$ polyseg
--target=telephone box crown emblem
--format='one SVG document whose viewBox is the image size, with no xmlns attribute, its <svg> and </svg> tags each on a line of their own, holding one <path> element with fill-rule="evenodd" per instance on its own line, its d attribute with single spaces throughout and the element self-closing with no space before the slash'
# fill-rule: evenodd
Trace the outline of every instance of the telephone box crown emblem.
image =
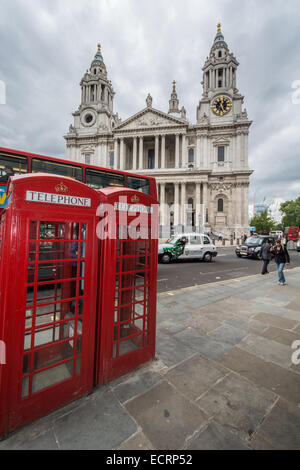
<svg viewBox="0 0 300 470">
<path fill-rule="evenodd" d="M 131 201 L 133 203 L 138 203 L 140 200 L 138 196 L 137 195 L 133 195 L 135 196 L 132 196 Z"/>
<path fill-rule="evenodd" d="M 55 191 L 61 193 L 67 193 L 68 191 L 68 187 L 62 182 L 61 182 L 55 186 Z"/>
</svg>

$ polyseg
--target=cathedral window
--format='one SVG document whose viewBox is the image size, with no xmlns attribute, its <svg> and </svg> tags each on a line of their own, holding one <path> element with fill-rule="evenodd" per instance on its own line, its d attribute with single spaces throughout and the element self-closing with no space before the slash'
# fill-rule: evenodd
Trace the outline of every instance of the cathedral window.
<svg viewBox="0 0 300 470">
<path fill-rule="evenodd" d="M 224 210 L 224 201 L 221 197 L 219 200 L 218 198 L 218 212 L 223 212 Z"/>
<path fill-rule="evenodd" d="M 223 146 L 219 146 L 218 149 L 218 162 L 224 162 L 225 158 L 225 147 Z"/>
<path fill-rule="evenodd" d="M 220 49 L 218 52 L 218 56 L 219 58 L 222 57 L 222 52 Z"/>
<path fill-rule="evenodd" d="M 154 149 L 149 149 L 148 154 L 148 169 L 154 169 L 155 161 L 155 156 Z"/>
<path fill-rule="evenodd" d="M 194 200 L 193 198 L 189 198 L 188 201 L 189 210 L 190 209 L 194 209 Z"/>
<path fill-rule="evenodd" d="M 90 165 L 91 163 L 91 155 L 89 154 L 85 154 L 85 164 L 86 164 Z"/>
<path fill-rule="evenodd" d="M 95 99 L 95 86 L 93 85 L 91 85 L 91 101 L 94 101 Z"/>
<path fill-rule="evenodd" d="M 194 149 L 189 149 L 188 154 L 188 163 L 193 163 L 194 161 Z"/>
<path fill-rule="evenodd" d="M 105 101 L 104 100 L 105 86 L 103 85 L 101 85 L 101 101 Z"/>
<path fill-rule="evenodd" d="M 109 158 L 109 163 L 110 167 L 114 167 L 114 153 L 110 153 Z"/>
</svg>

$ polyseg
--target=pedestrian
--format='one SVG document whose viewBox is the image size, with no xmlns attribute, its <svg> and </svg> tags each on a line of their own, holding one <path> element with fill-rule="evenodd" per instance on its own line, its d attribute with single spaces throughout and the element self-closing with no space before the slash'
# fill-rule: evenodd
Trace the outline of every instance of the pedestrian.
<svg viewBox="0 0 300 470">
<path fill-rule="evenodd" d="M 271 246 L 270 240 L 268 239 L 267 239 L 263 242 L 259 255 L 260 259 L 264 260 L 263 261 L 263 265 L 261 274 L 263 275 L 269 273 L 268 268 L 269 263 L 272 258 L 272 255 L 270 250 Z"/>
<path fill-rule="evenodd" d="M 286 283 L 285 277 L 283 273 L 283 270 L 285 266 L 285 264 L 290 264 L 290 257 L 286 247 L 282 245 L 280 240 L 276 240 L 276 242 L 275 247 L 271 246 L 270 250 L 273 254 L 275 258 L 275 263 L 277 264 L 278 278 L 278 284 L 281 285 L 285 285 Z"/>
<path fill-rule="evenodd" d="M 223 240 L 222 239 L 222 233 L 220 232 L 218 236 L 219 241 Z"/>
</svg>

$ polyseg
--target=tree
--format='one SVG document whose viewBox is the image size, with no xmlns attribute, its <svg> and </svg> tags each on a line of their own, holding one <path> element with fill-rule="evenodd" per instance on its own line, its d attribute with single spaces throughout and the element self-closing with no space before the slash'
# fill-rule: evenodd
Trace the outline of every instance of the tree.
<svg viewBox="0 0 300 470">
<path fill-rule="evenodd" d="M 267 210 L 266 210 L 261 213 L 254 216 L 251 221 L 250 225 L 255 227 L 257 233 L 262 231 L 270 233 L 269 232 L 275 228 L 276 223 L 270 215 L 269 215 Z"/>
<path fill-rule="evenodd" d="M 299 197 L 294 201 L 295 200 L 286 201 L 280 205 L 280 210 L 283 215 L 282 220 L 282 224 L 284 227 L 293 226 L 300 226 L 300 197 Z"/>
</svg>

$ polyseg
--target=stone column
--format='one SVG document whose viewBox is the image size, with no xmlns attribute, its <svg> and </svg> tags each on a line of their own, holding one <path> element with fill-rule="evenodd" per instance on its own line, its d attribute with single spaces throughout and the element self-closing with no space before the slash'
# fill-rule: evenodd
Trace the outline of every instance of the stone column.
<svg viewBox="0 0 300 470">
<path fill-rule="evenodd" d="M 165 158 L 165 140 L 166 136 L 164 135 L 162 135 L 161 138 L 161 168 L 164 169 L 166 165 Z"/>
<path fill-rule="evenodd" d="M 139 168 L 140 170 L 143 169 L 143 138 L 141 135 L 139 138 Z"/>
<path fill-rule="evenodd" d="M 203 220 L 200 220 L 201 211 L 201 207 L 203 207 L 201 203 L 201 183 L 196 182 L 195 185 L 195 225 L 199 230 L 201 229 L 202 221 Z"/>
<path fill-rule="evenodd" d="M 196 149 L 195 162 L 195 166 L 196 168 L 200 168 L 201 166 L 201 136 L 197 135 L 196 140 Z"/>
<path fill-rule="evenodd" d="M 175 139 L 175 168 L 179 168 L 179 134 L 176 134 Z"/>
<path fill-rule="evenodd" d="M 179 184 L 180 183 L 176 182 L 174 184 L 174 227 L 177 227 L 179 224 L 179 208 L 180 210 L 179 203 Z"/>
<path fill-rule="evenodd" d="M 133 169 L 137 169 L 137 138 L 135 135 L 133 138 Z"/>
<path fill-rule="evenodd" d="M 166 212 L 165 207 L 165 183 L 160 183 L 160 225 L 165 226 L 166 222 L 165 217 Z"/>
<path fill-rule="evenodd" d="M 114 169 L 118 169 L 118 146 L 119 148 L 118 143 L 118 139 L 116 138 L 114 142 Z"/>
<path fill-rule="evenodd" d="M 124 143 L 124 138 L 121 138 L 120 141 L 120 170 L 124 170 L 125 168 L 125 160 Z"/>
<path fill-rule="evenodd" d="M 241 132 L 239 131 L 238 130 L 236 140 L 237 138 L 236 144 L 237 142 L 236 149 L 236 153 L 237 161 L 236 159 L 237 167 L 240 168 L 241 168 L 242 164 L 242 156 L 241 139 Z"/>
<path fill-rule="evenodd" d="M 181 184 L 181 222 L 184 227 L 186 224 L 186 210 L 185 206 L 186 202 L 186 184 L 187 183 L 183 182 Z"/>
<path fill-rule="evenodd" d="M 159 157 L 159 137 L 157 134 L 155 137 L 155 169 L 158 169 Z"/>
<path fill-rule="evenodd" d="M 209 210 L 208 203 L 208 185 L 205 181 L 203 184 L 203 198 L 202 202 L 203 204 L 204 218 L 204 222 L 206 222 L 206 215 L 208 208 Z"/>
<path fill-rule="evenodd" d="M 182 136 L 182 168 L 186 168 L 187 166 L 187 151 L 186 140 L 186 136 L 184 133 Z"/>
<path fill-rule="evenodd" d="M 244 165 L 247 169 L 248 167 L 248 132 L 245 132 L 244 135 Z"/>
<path fill-rule="evenodd" d="M 242 196 L 242 183 L 238 183 L 237 186 L 237 190 L 236 209 L 236 221 L 239 226 L 243 225 L 242 224 L 242 215 L 243 211 Z"/>
</svg>

